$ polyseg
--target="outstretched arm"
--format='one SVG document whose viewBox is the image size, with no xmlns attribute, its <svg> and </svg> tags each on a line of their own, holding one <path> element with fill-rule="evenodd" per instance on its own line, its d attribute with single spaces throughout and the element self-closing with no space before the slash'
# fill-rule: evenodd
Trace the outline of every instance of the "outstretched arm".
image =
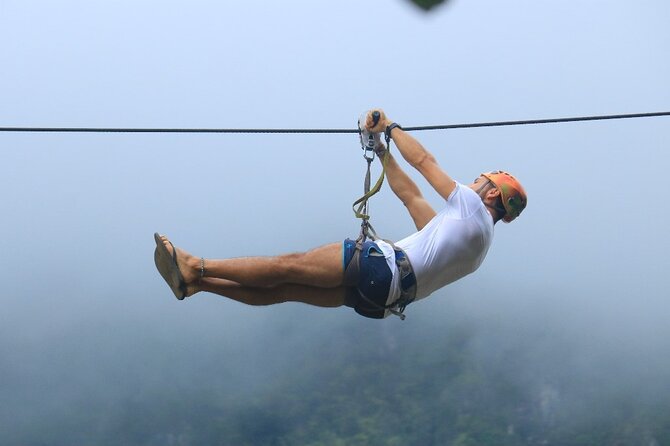
<svg viewBox="0 0 670 446">
<path fill-rule="evenodd" d="M 418 230 L 420 230 L 437 214 L 430 205 L 424 198 L 415 182 L 404 172 L 390 152 L 386 168 L 386 175 L 388 183 L 394 193 L 402 202 L 406 207 Z M 383 154 L 379 151 L 379 158 L 381 163 Z"/>
<path fill-rule="evenodd" d="M 456 187 L 456 183 L 438 164 L 434 156 L 423 147 L 420 142 L 406 132 L 401 129 L 396 127 L 391 132 L 391 136 L 402 156 L 409 164 L 420 172 L 437 192 L 446 200 Z M 366 127 L 373 132 L 384 132 L 387 127 L 392 123 L 381 110 L 377 110 L 381 113 L 381 118 L 376 126 L 372 127 L 373 123 L 371 113 L 367 114 Z"/>
</svg>

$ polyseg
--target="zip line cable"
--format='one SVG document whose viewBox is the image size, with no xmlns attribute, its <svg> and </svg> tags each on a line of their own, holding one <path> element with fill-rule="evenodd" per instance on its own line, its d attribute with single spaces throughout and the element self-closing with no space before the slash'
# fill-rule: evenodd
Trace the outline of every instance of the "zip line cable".
<svg viewBox="0 0 670 446">
<path fill-rule="evenodd" d="M 269 129 L 257 128 L 241 128 L 237 129 L 233 128 L 124 128 L 68 127 L 0 127 L 0 132 L 29 132 L 36 133 L 40 132 L 59 133 L 270 133 L 293 134 L 332 134 L 359 133 L 359 129 L 302 129 L 296 128 L 292 129 L 280 128 Z M 417 131 L 474 128 L 545 124 L 590 121 L 610 120 L 670 116 L 670 112 L 652 112 L 644 113 L 574 117 L 508 121 L 501 121 L 455 124 L 406 127 L 402 128 L 407 131 Z"/>
</svg>

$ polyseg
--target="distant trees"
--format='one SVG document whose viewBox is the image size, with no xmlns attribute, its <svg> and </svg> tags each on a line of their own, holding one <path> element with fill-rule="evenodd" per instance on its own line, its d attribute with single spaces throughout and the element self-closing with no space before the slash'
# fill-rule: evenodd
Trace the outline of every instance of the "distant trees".
<svg viewBox="0 0 670 446">
<path fill-rule="evenodd" d="M 436 6 L 447 1 L 448 0 L 411 0 L 412 2 L 421 8 L 427 11 Z"/>
</svg>

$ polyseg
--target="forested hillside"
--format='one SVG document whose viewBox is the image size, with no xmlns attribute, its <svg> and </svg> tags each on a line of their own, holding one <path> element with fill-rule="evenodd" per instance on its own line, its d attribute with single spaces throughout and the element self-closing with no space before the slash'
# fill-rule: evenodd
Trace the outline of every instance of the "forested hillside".
<svg viewBox="0 0 670 446">
<path fill-rule="evenodd" d="M 619 388 L 616 370 L 609 377 L 571 374 L 572 361 L 569 352 L 557 350 L 557 344 L 536 338 L 520 337 L 500 341 L 477 334 L 477 327 L 455 321 L 447 328 L 415 321 L 398 331 L 396 321 L 357 321 L 342 325 L 326 341 L 291 344 L 292 336 L 273 338 L 259 362 L 266 369 L 249 371 L 256 383 L 246 388 L 231 376 L 231 370 L 241 366 L 235 357 L 224 355 L 211 359 L 211 368 L 195 370 L 188 364 L 195 353 L 185 353 L 177 367 L 194 378 L 148 386 L 103 398 L 102 393 L 83 394 L 63 408 L 20 429 L 13 425 L 13 436 L 4 438 L 3 444 L 192 445 L 511 445 L 670 445 L 670 402 L 662 395 L 639 395 L 631 388 Z M 537 346 L 554 345 L 554 351 L 538 351 Z M 129 373 L 136 373 L 142 366 L 138 362 Z"/>
</svg>

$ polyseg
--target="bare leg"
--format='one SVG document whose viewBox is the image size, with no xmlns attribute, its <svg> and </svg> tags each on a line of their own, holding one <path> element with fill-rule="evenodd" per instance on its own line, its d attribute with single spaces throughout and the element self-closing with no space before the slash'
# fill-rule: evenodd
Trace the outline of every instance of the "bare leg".
<svg viewBox="0 0 670 446">
<path fill-rule="evenodd" d="M 266 288 L 245 286 L 229 280 L 213 278 L 204 278 L 197 287 L 199 291 L 205 291 L 217 294 L 250 305 L 270 305 L 289 301 L 300 302 L 322 307 L 336 307 L 344 305 L 345 287 L 325 288 L 294 284 L 284 284 Z"/>
<path fill-rule="evenodd" d="M 252 257 L 217 260 L 204 259 L 205 277 L 224 279 L 249 287 L 257 288 L 275 287 L 282 284 L 295 284 L 321 288 L 336 288 L 342 285 L 343 274 L 342 255 L 342 243 L 333 243 L 307 252 L 270 257 Z M 186 282 L 193 291 L 189 291 L 189 295 L 196 291 L 196 285 L 200 279 L 201 263 L 200 259 L 177 247 L 179 267 Z M 162 239 L 170 252 L 172 248 L 164 235 Z"/>
<path fill-rule="evenodd" d="M 217 260 L 205 259 L 205 273 L 206 277 L 226 279 L 252 287 L 270 287 L 282 284 L 289 283 L 325 288 L 333 288 L 341 285 L 343 276 L 342 255 L 342 243 L 334 243 L 303 253 L 297 253 L 272 257 L 251 257 Z"/>
</svg>

